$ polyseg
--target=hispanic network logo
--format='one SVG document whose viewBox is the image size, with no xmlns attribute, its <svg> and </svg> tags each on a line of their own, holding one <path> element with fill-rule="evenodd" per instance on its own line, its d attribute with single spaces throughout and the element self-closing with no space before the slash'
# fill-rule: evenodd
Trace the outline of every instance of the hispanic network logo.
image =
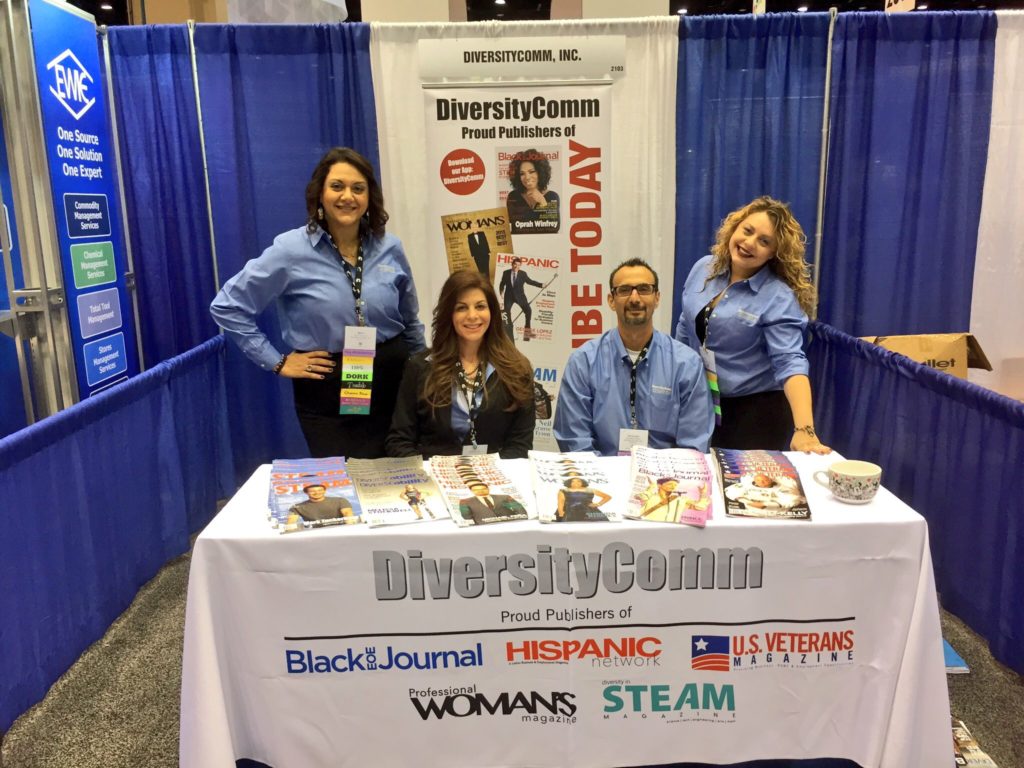
<svg viewBox="0 0 1024 768">
<path fill-rule="evenodd" d="M 855 639 L 854 629 L 839 631 L 772 632 L 725 636 L 707 635 L 691 635 L 691 666 L 693 670 L 721 672 L 785 668 L 803 668 L 848 665 L 854 663 Z"/>
<path fill-rule="evenodd" d="M 363 649 L 347 648 L 332 654 L 315 654 L 312 650 L 289 649 L 285 651 L 287 674 L 341 673 L 362 671 L 421 670 L 455 669 L 482 666 L 482 644 L 478 643 L 471 647 L 463 649 L 432 651 L 410 651 L 398 649 L 388 645 L 379 654 L 375 646 L 368 646 Z"/>
<path fill-rule="evenodd" d="M 547 692 L 529 691 L 500 692 L 496 694 L 486 694 L 477 690 L 476 684 L 471 686 L 423 690 L 409 689 L 410 700 L 422 720 L 449 717 L 459 718 L 496 716 L 517 717 L 525 723 L 549 724 L 554 723 L 575 724 L 577 707 L 574 702 L 575 694 L 563 691 L 551 691 Z"/>
<path fill-rule="evenodd" d="M 660 666 L 661 646 L 662 642 L 659 638 L 648 636 L 643 637 L 623 636 L 580 640 L 570 639 L 529 640 L 506 642 L 506 659 L 509 664 L 566 664 L 572 661 L 589 662 L 592 667 L 639 667 Z"/>
<path fill-rule="evenodd" d="M 77 121 L 95 104 L 95 98 L 89 96 L 88 92 L 94 79 L 70 49 L 67 49 L 47 64 L 47 70 L 52 71 L 53 81 L 49 87 L 50 91 Z"/>
</svg>

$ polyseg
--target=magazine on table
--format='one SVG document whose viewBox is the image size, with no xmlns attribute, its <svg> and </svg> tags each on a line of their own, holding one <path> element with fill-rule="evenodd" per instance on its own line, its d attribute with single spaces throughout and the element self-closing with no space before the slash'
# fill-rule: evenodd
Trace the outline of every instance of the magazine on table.
<svg viewBox="0 0 1024 768">
<path fill-rule="evenodd" d="M 467 456 L 435 456 L 430 459 L 431 472 L 447 504 L 451 518 L 461 527 L 529 519 L 530 515 L 521 493 L 500 468 L 497 463 L 497 454 Z"/>
<path fill-rule="evenodd" d="M 542 522 L 616 522 L 621 521 L 628 489 L 619 478 L 614 478 L 608 473 L 605 465 L 593 453 L 562 453 L 530 451 L 529 458 L 538 519 Z"/>
<path fill-rule="evenodd" d="M 632 486 L 626 513 L 627 518 L 638 520 L 692 525 L 702 528 L 713 515 L 712 486 L 711 471 L 703 454 L 693 449 L 654 449 L 643 446 L 634 446 L 631 450 L 631 468 Z"/>
<path fill-rule="evenodd" d="M 269 509 L 271 526 L 283 534 L 318 528 L 363 523 L 362 511 L 343 458 L 332 457 L 320 459 L 274 460 L 271 470 Z"/>
<path fill-rule="evenodd" d="M 347 469 L 362 507 L 364 520 L 371 526 L 415 523 L 449 519 L 448 511 L 439 489 L 424 468 L 422 459 L 417 456 L 405 458 L 351 459 L 347 460 Z"/>
<path fill-rule="evenodd" d="M 810 519 L 811 513 L 801 481 L 795 467 L 782 452 L 765 450 L 740 450 L 712 448 L 713 461 L 723 489 L 726 515 L 732 516 L 785 519 Z"/>
</svg>

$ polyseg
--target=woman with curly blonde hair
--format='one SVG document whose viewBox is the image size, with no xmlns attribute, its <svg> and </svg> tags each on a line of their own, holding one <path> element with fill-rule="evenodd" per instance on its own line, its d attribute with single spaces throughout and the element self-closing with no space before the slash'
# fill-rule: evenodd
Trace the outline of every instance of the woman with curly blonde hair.
<svg viewBox="0 0 1024 768">
<path fill-rule="evenodd" d="M 721 419 L 711 439 L 712 446 L 740 449 L 790 449 L 818 453 L 831 452 L 815 434 L 808 363 L 803 350 L 803 333 L 816 305 L 816 294 L 804 259 L 806 236 L 788 205 L 765 195 L 728 214 L 720 226 L 711 254 L 698 261 L 689 273 L 682 294 L 682 308 L 674 337 L 702 354 L 709 377 L 716 377 L 721 399 Z"/>
</svg>

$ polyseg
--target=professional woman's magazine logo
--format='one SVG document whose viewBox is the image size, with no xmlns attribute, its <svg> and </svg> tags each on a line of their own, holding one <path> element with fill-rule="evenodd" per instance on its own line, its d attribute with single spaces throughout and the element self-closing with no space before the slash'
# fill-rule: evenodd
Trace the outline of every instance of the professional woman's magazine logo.
<svg viewBox="0 0 1024 768">
<path fill-rule="evenodd" d="M 583 639 L 561 639 L 519 640 L 506 642 L 506 659 L 509 664 L 567 664 L 571 662 L 582 662 L 594 667 L 641 667 L 660 666 L 662 639 L 650 636 L 621 636 Z"/>
<path fill-rule="evenodd" d="M 347 648 L 327 653 L 317 652 L 310 649 L 286 649 L 285 654 L 287 674 L 321 674 L 355 672 L 424 671 L 478 667 L 483 665 L 482 643 L 461 649 L 433 650 L 428 651 L 397 649 L 390 645 L 378 650 L 374 645 L 359 649 Z"/>
<path fill-rule="evenodd" d="M 853 629 L 827 631 L 776 631 L 731 635 L 692 635 L 690 648 L 691 668 L 698 671 L 724 672 L 787 668 L 807 668 L 848 665 L 854 663 L 855 633 Z"/>
<path fill-rule="evenodd" d="M 409 699 L 422 720 L 437 718 L 514 717 L 525 723 L 550 724 L 573 724 L 576 720 L 575 694 L 564 691 L 505 691 L 485 693 L 477 690 L 476 684 L 460 688 L 445 689 L 441 691 L 409 689 Z"/>
</svg>

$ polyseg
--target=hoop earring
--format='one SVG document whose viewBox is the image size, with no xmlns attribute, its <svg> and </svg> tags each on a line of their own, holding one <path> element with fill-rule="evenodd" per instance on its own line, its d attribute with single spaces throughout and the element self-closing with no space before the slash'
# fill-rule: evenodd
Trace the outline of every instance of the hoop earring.
<svg viewBox="0 0 1024 768">
<path fill-rule="evenodd" d="M 317 210 L 317 214 L 318 220 L 322 221 L 324 218 L 324 211 L 322 206 L 319 206 Z"/>
</svg>

